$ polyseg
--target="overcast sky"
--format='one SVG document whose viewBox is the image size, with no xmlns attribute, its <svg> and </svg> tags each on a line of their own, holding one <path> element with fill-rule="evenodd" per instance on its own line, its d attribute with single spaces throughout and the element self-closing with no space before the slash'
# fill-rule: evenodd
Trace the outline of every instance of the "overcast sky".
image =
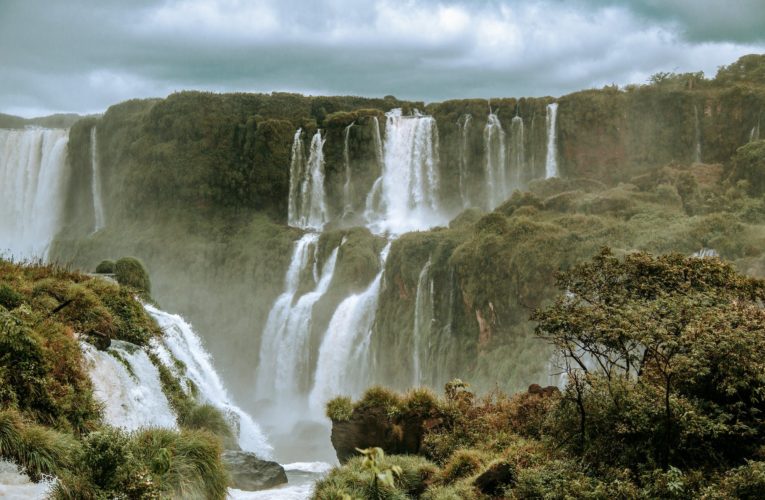
<svg viewBox="0 0 765 500">
<path fill-rule="evenodd" d="M 199 89 L 218 91 L 292 91 L 310 94 L 394 95 L 400 98 L 430 101 L 467 97 L 562 95 L 575 90 L 609 84 L 643 83 L 656 71 L 702 71 L 713 77 L 717 68 L 747 53 L 765 53 L 765 0 L 526 0 L 85 0 L 0 0 L 0 112 L 29 116 L 60 112 L 99 113 L 114 103 L 134 97 L 164 96 L 176 90 Z"/>
</svg>

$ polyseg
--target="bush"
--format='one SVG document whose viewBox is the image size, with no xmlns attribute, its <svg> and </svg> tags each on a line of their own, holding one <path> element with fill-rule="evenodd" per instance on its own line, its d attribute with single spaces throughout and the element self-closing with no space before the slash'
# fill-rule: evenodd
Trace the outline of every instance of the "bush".
<svg viewBox="0 0 765 500">
<path fill-rule="evenodd" d="M 33 481 L 40 481 L 44 475 L 55 475 L 61 470 L 70 467 L 73 461 L 73 457 L 78 447 L 76 440 L 71 436 L 35 424 L 26 424 L 21 427 L 19 447 L 17 454 L 14 458 L 24 469 Z"/>
<path fill-rule="evenodd" d="M 142 293 L 143 295 L 148 296 L 151 291 L 151 285 L 148 273 L 140 260 L 132 257 L 123 257 L 116 262 L 115 267 L 115 277 L 121 285 L 133 288 Z"/>
<path fill-rule="evenodd" d="M 14 309 L 20 305 L 24 299 L 23 295 L 22 295 L 6 284 L 0 284 L 0 305 L 10 310 Z"/>
<path fill-rule="evenodd" d="M 99 274 L 115 274 L 115 262 L 110 260 L 102 260 L 97 266 L 95 272 Z"/>
<path fill-rule="evenodd" d="M 340 422 L 350 420 L 353 413 L 353 406 L 351 398 L 347 397 L 338 397 L 328 401 L 326 408 L 326 415 L 334 422 Z"/>
<path fill-rule="evenodd" d="M 472 475 L 476 473 L 482 468 L 486 461 L 485 455 L 477 450 L 471 449 L 460 449 L 455 452 L 446 463 L 441 473 L 441 478 L 444 483 L 448 484 L 456 482 L 456 481 Z"/>
<path fill-rule="evenodd" d="M 194 406 L 184 414 L 179 416 L 179 423 L 182 428 L 193 430 L 204 430 L 208 431 L 221 439 L 226 448 L 233 448 L 236 443 L 236 439 L 232 430 L 231 426 L 221 411 L 217 408 L 209 404 L 203 404 Z"/>
</svg>

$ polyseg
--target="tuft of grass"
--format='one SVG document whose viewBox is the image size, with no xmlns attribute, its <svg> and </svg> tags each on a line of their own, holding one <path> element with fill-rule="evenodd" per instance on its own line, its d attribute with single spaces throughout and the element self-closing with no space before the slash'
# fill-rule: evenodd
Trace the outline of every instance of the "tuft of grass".
<svg viewBox="0 0 765 500">
<path fill-rule="evenodd" d="M 351 398 L 343 396 L 339 396 L 329 401 L 326 406 L 326 416 L 335 422 L 349 421 L 353 413 L 353 404 Z"/>
<path fill-rule="evenodd" d="M 401 406 L 401 398 L 396 392 L 381 386 L 373 386 L 366 390 L 361 399 L 354 405 L 354 409 L 362 410 L 372 408 L 384 408 L 388 414 L 398 413 Z"/>
<path fill-rule="evenodd" d="M 227 419 L 219 409 L 209 404 L 202 404 L 194 406 L 179 418 L 179 425 L 183 428 L 191 430 L 206 430 L 221 439 L 223 443 L 227 448 L 231 448 L 236 442 L 233 430 Z"/>
<path fill-rule="evenodd" d="M 95 272 L 99 274 L 115 274 L 115 262 L 110 260 L 102 260 L 96 267 Z"/>
<path fill-rule="evenodd" d="M 486 455 L 478 450 L 472 449 L 458 449 L 450 458 L 446 463 L 443 468 L 440 475 L 443 482 L 447 484 L 453 483 L 459 480 L 473 475 L 480 471 L 485 464 L 486 460 Z"/>
<path fill-rule="evenodd" d="M 33 481 L 40 481 L 44 475 L 56 475 L 60 470 L 68 468 L 72 465 L 74 457 L 79 445 L 73 436 L 61 433 L 45 427 L 32 424 L 21 426 L 19 448 L 15 460 L 22 466 Z"/>
<path fill-rule="evenodd" d="M 415 416 L 421 418 L 438 414 L 441 410 L 441 405 L 438 397 L 433 390 L 427 387 L 412 388 L 404 395 L 401 404 L 401 412 L 405 415 Z"/>
<path fill-rule="evenodd" d="M 145 296 L 149 296 L 151 292 L 151 284 L 149 276 L 143 264 L 139 259 L 132 257 L 123 257 L 116 262 L 114 271 L 116 280 L 122 285 L 133 288 Z"/>
<path fill-rule="evenodd" d="M 10 411 L 0 411 L 0 456 L 5 457 L 12 457 L 17 456 L 21 448 L 21 436 L 19 429 L 22 425 L 20 417 L 16 412 Z"/>
</svg>

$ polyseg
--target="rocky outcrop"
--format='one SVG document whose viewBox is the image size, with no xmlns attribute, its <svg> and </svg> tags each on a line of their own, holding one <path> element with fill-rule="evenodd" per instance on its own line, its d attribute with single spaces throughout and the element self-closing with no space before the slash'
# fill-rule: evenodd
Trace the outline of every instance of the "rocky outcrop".
<svg viewBox="0 0 765 500">
<path fill-rule="evenodd" d="M 242 451 L 227 450 L 223 452 L 221 458 L 231 478 L 231 486 L 237 489 L 248 491 L 256 491 L 275 487 L 287 483 L 287 476 L 282 466 L 275 462 L 259 459 L 255 454 Z"/>
</svg>

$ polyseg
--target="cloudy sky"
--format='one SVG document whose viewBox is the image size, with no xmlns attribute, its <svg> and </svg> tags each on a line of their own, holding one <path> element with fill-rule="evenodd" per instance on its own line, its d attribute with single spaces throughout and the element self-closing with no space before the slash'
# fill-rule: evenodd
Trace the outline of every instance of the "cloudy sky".
<svg viewBox="0 0 765 500">
<path fill-rule="evenodd" d="M 765 0 L 288 0 L 0 0 L 0 112 L 31 116 L 56 112 L 100 112 L 113 103 L 133 97 L 164 96 L 182 88 L 221 91 L 293 91 L 311 94 L 393 95 L 402 98 L 432 101 L 462 97 L 561 95 L 578 89 L 612 84 L 642 83 L 656 71 L 704 71 L 708 76 L 745 53 L 765 52 Z"/>
</svg>

